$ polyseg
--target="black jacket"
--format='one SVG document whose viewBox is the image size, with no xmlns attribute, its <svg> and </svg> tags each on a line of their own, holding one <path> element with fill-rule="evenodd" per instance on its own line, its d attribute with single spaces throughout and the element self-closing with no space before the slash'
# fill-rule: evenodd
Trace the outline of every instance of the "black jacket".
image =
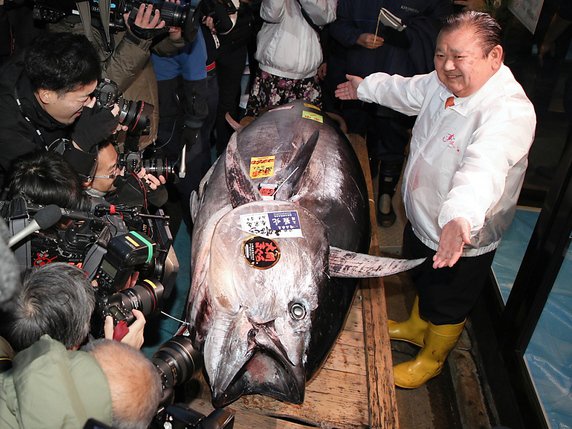
<svg viewBox="0 0 572 429">
<path fill-rule="evenodd" d="M 346 73 L 363 77 L 375 72 L 383 72 L 405 76 L 427 73 L 433 70 L 433 59 L 436 39 L 443 19 L 452 12 L 452 2 L 444 0 L 338 0 L 337 18 L 329 27 L 330 36 L 345 48 Z M 379 13 L 382 6 L 400 18 L 407 28 L 401 32 L 377 24 Z M 364 48 L 356 43 L 361 33 L 377 33 L 386 40 L 382 47 L 374 50 Z"/>
<path fill-rule="evenodd" d="M 6 64 L 0 71 L 0 167 L 5 173 L 10 171 L 10 167 L 14 160 L 29 153 L 39 150 L 43 150 L 58 138 L 69 138 L 73 127 L 59 123 L 44 111 L 36 99 L 29 81 L 24 72 L 23 61 L 16 60 Z"/>
</svg>

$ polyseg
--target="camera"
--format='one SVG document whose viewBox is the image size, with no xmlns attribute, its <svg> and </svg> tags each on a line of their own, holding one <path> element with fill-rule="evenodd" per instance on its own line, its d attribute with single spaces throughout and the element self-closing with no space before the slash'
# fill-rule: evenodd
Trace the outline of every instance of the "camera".
<svg viewBox="0 0 572 429">
<path fill-rule="evenodd" d="M 182 335 L 178 335 L 161 345 L 159 349 L 152 356 L 151 360 L 156 367 L 160 376 L 163 389 L 163 395 L 161 404 L 166 406 L 172 398 L 175 387 L 182 384 L 191 379 L 192 376 L 202 368 L 203 364 L 202 356 L 193 346 L 190 338 Z"/>
<path fill-rule="evenodd" d="M 125 289 L 117 293 L 102 297 L 99 302 L 104 317 L 108 315 L 112 316 L 115 321 L 124 321 L 130 325 L 135 319 L 132 313 L 132 309 L 137 309 L 147 316 L 159 309 L 161 305 L 164 288 L 162 284 L 156 280 L 147 279 L 131 288 Z"/>
<path fill-rule="evenodd" d="M 163 1 L 119 0 L 109 2 L 109 30 L 116 33 L 127 29 L 124 17 L 124 13 L 129 13 L 129 20 L 130 24 L 134 22 L 137 10 L 141 4 L 153 4 L 154 9 L 160 10 L 161 19 L 165 21 L 165 27 L 181 27 L 183 31 L 183 36 L 188 43 L 192 42 L 196 36 L 197 26 L 193 18 L 195 9 L 188 4 L 184 5 Z M 68 16 L 73 15 L 80 15 L 76 2 L 72 0 L 34 0 L 33 15 L 34 19 L 42 22 L 51 23 L 55 23 Z M 100 16 L 100 7 L 99 0 L 89 0 L 89 8 L 92 16 Z M 162 31 L 166 34 L 166 29 Z"/>
<path fill-rule="evenodd" d="M 92 95 L 96 100 L 96 107 L 112 109 L 116 103 L 120 108 L 119 117 L 119 123 L 128 127 L 128 132 L 139 135 L 149 133 L 150 123 L 150 119 L 154 106 L 143 101 L 133 101 L 124 99 L 116 83 L 109 79 L 105 78 L 100 80 Z"/>
<path fill-rule="evenodd" d="M 135 317 L 131 311 L 135 309 L 141 311 L 145 317 L 147 317 L 159 310 L 162 306 L 164 287 L 158 280 L 152 279 L 145 279 L 134 286 L 109 295 L 106 289 L 100 288 L 96 288 L 96 308 L 91 321 L 91 332 L 94 337 L 102 337 L 105 318 L 109 315 L 113 318 L 114 326 L 123 321 L 127 326 L 135 321 Z"/>
<path fill-rule="evenodd" d="M 118 164 L 120 167 L 124 167 L 129 172 L 133 172 L 137 173 L 141 168 L 145 168 L 146 172 L 154 175 L 158 177 L 162 175 L 167 180 L 176 176 L 178 171 L 178 166 L 177 162 L 171 162 L 167 157 L 155 157 L 145 158 L 143 153 L 139 151 L 128 151 L 130 152 L 125 152 L 119 155 Z"/>
<path fill-rule="evenodd" d="M 163 390 L 163 395 L 157 415 L 151 427 L 155 428 L 206 429 L 232 429 L 234 425 L 234 414 L 224 409 L 216 409 L 207 416 L 182 404 L 171 404 L 174 394 L 174 388 L 190 380 L 203 366 L 203 357 L 193 346 L 189 337 L 182 335 L 177 335 L 161 345 L 151 358 L 151 362 L 155 365 L 160 376 Z"/>
</svg>

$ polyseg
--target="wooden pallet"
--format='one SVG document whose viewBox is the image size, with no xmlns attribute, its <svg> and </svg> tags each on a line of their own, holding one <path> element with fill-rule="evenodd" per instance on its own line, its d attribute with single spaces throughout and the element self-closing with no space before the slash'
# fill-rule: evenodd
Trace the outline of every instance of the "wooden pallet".
<svg viewBox="0 0 572 429">
<path fill-rule="evenodd" d="M 304 403 L 300 405 L 288 404 L 258 395 L 242 397 L 228 408 L 235 413 L 234 429 L 270 429 L 274 428 L 297 429 L 310 427 L 331 428 L 369 428 L 398 429 L 398 416 L 393 378 L 391 352 L 387 328 L 387 311 L 382 279 L 369 279 L 363 281 L 356 295 L 349 315 L 342 331 L 325 363 L 314 378 L 307 383 Z M 376 225 L 374 200 L 366 147 L 363 138 L 350 134 L 350 140 L 361 162 L 367 180 L 370 205 L 370 217 L 372 225 Z M 205 414 L 212 412 L 208 388 L 203 386 L 201 395 L 189 404 L 194 409 Z M 379 255 L 379 245 L 376 227 L 373 227 L 369 253 Z"/>
</svg>

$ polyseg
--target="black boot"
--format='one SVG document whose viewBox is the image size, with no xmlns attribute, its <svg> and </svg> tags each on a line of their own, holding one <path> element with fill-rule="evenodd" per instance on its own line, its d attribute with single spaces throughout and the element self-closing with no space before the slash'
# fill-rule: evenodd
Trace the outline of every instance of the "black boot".
<svg viewBox="0 0 572 429">
<path fill-rule="evenodd" d="M 395 223 L 396 215 L 393 209 L 392 199 L 395 193 L 396 187 L 400 177 L 402 164 L 398 163 L 387 163 L 381 162 L 380 166 L 378 188 L 377 215 L 378 224 L 382 227 L 390 227 Z"/>
<path fill-rule="evenodd" d="M 391 227 L 395 223 L 396 215 L 393 209 L 392 198 L 395 192 L 390 192 L 387 188 L 394 180 L 394 178 L 380 175 L 379 182 L 380 183 L 378 196 L 377 209 L 377 222 L 382 227 Z M 386 186 L 382 186 L 383 182 Z"/>
</svg>

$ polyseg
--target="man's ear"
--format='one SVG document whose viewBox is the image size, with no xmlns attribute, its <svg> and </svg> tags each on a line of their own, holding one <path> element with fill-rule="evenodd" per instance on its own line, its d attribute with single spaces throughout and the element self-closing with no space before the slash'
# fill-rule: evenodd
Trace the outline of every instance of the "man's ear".
<svg viewBox="0 0 572 429">
<path fill-rule="evenodd" d="M 54 91 L 46 89 L 40 89 L 36 91 L 40 102 L 43 104 L 51 104 L 57 96 L 57 95 Z"/>
<path fill-rule="evenodd" d="M 504 53 L 502 46 L 498 45 L 497 45 L 490 51 L 489 56 L 492 61 L 492 66 L 494 70 L 498 70 L 501 66 L 503 61 Z"/>
</svg>

